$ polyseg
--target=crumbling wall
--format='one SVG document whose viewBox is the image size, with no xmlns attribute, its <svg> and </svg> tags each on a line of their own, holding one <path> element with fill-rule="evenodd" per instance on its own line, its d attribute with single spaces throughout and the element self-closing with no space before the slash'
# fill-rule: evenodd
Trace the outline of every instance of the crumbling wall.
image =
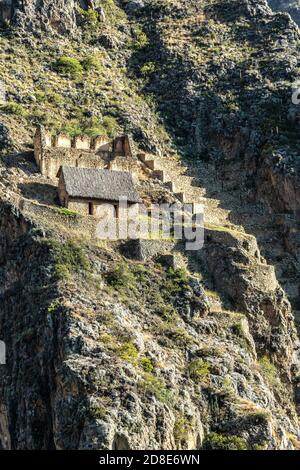
<svg viewBox="0 0 300 470">
<path fill-rule="evenodd" d="M 158 255 L 169 253 L 178 245 L 178 241 L 156 240 L 149 240 L 140 238 L 126 241 L 119 244 L 119 248 L 122 254 L 128 258 L 140 261 L 146 261 Z"/>
<path fill-rule="evenodd" d="M 59 169 L 62 165 L 74 167 L 87 168 L 107 169 L 123 171 L 127 171 L 138 177 L 142 172 L 142 168 L 138 160 L 132 153 L 129 136 L 122 136 L 117 138 L 112 141 L 106 136 L 100 136 L 93 138 L 86 136 L 81 136 L 71 137 L 63 133 L 53 135 L 41 126 L 37 129 L 34 139 L 34 153 L 36 162 L 42 174 L 47 177 L 52 178 L 56 178 Z"/>
<path fill-rule="evenodd" d="M 62 212 L 60 208 L 51 208 L 29 200 L 23 200 L 22 209 L 25 215 L 42 224 L 46 227 L 52 228 L 63 227 L 68 231 L 83 234 L 94 239 L 96 235 L 97 219 L 91 217 L 71 216 Z M 75 209 L 69 209 L 75 211 Z"/>
<path fill-rule="evenodd" d="M 136 177 L 137 177 L 141 174 L 142 170 L 142 168 L 137 159 L 132 159 L 121 157 L 115 157 L 111 162 L 110 160 L 109 167 L 107 167 L 111 170 L 118 171 L 125 171 L 129 172 L 135 176 Z"/>
<path fill-rule="evenodd" d="M 96 218 L 103 218 L 107 214 L 108 206 L 110 210 L 109 214 L 112 214 L 112 217 L 119 217 L 116 211 L 116 207 L 117 202 L 115 203 L 108 201 L 101 201 L 93 199 L 72 198 L 68 197 L 66 207 L 70 210 L 78 213 L 83 216 L 92 215 Z M 139 203 L 133 204 L 128 204 L 127 213 L 128 217 L 135 217 L 138 211 Z M 90 214 L 90 202 L 92 205 L 92 214 Z"/>
<path fill-rule="evenodd" d="M 92 144 L 95 151 L 95 152 L 102 151 L 107 152 L 111 152 L 112 148 L 111 149 L 112 146 L 110 140 L 105 136 L 98 136 L 93 140 Z"/>
<path fill-rule="evenodd" d="M 68 148 L 56 148 L 58 149 L 48 148 L 43 151 L 43 157 L 40 166 L 41 173 L 45 176 L 53 179 L 57 177 L 57 174 L 61 166 L 66 166 L 84 168 L 90 168 L 103 169 L 107 168 L 110 156 L 108 152 L 102 152 L 98 156 L 94 152 L 81 150 Z"/>
<path fill-rule="evenodd" d="M 133 155 L 130 143 L 129 137 L 126 135 L 118 137 L 113 140 L 113 153 L 115 157 L 119 156 L 132 157 Z"/>
<path fill-rule="evenodd" d="M 68 207 L 68 195 L 65 188 L 65 184 L 63 174 L 61 173 L 59 178 L 58 187 L 58 193 L 60 204 L 65 207 Z"/>
</svg>

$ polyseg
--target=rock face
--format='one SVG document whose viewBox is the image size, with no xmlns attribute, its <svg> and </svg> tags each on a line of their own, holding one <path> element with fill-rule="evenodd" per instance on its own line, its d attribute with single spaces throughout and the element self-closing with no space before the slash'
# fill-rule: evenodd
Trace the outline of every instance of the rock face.
<svg viewBox="0 0 300 470">
<path fill-rule="evenodd" d="M 275 11 L 280 12 L 285 12 L 289 13 L 294 20 L 299 26 L 300 24 L 300 6 L 298 1 L 296 0 L 269 0 L 269 4 L 271 8 Z"/>
<path fill-rule="evenodd" d="M 10 133 L 8 128 L 3 124 L 0 121 L 0 151 L 3 149 L 7 149 L 10 147 L 11 143 Z"/>
<path fill-rule="evenodd" d="M 1 292 L 0 331 L 7 344 L 7 367 L 1 368 L 0 403 L 0 440 L 2 449 L 163 449 L 240 448 L 293 449 L 300 433 L 293 404 L 292 377 L 295 373 L 293 361 L 295 340 L 289 306 L 272 275 L 259 274 L 260 256 L 254 241 L 249 240 L 239 241 L 214 232 L 208 233 L 211 256 L 201 255 L 211 276 L 217 278 L 228 276 L 228 285 L 218 285 L 233 306 L 247 311 L 246 316 L 234 312 L 214 311 L 202 306 L 210 302 L 195 281 L 155 272 L 151 261 L 147 268 L 131 264 L 131 271 L 114 271 L 120 262 L 119 256 L 101 250 L 89 252 L 89 268 L 102 284 L 100 290 L 87 281 L 81 256 L 81 269 L 71 275 L 74 283 L 57 281 L 57 268 L 67 262 L 66 254 L 61 247 L 49 239 L 27 219 L 9 204 L 2 203 L 0 209 L 1 219 Z M 280 368 L 280 376 L 266 357 L 271 357 Z M 257 363 L 257 354 L 263 346 L 263 359 Z M 221 255 L 224 260 L 222 266 L 217 265 Z M 68 245 L 68 250 L 78 249 L 73 245 Z M 171 294 L 171 304 L 164 304 Z M 149 283 L 154 286 L 149 293 Z M 31 261 L 24 266 L 24 259 Z"/>
<path fill-rule="evenodd" d="M 33 1 L 25 1 L 21 2 L 17 0 L 12 0 L 7 7 L 6 14 L 2 13 L 2 18 L 11 16 L 11 20 L 17 25 L 26 31 L 30 31 L 32 32 L 41 30 L 51 32 L 68 33 L 73 32 L 76 27 L 76 7 L 80 2 L 72 0 L 44 1 L 37 0 Z M 11 12 L 9 15 L 9 7 Z"/>
</svg>

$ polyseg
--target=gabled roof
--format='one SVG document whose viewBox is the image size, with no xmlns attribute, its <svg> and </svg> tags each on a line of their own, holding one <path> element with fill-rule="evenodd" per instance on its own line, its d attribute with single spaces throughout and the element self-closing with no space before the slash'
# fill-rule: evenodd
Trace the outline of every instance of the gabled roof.
<svg viewBox="0 0 300 470">
<path fill-rule="evenodd" d="M 62 166 L 59 171 L 57 176 L 60 177 L 62 174 L 64 179 L 66 192 L 70 197 L 95 199 L 118 202 L 121 197 L 126 197 L 128 202 L 135 203 L 141 202 L 135 187 L 132 176 L 129 172 L 106 170 Z"/>
</svg>

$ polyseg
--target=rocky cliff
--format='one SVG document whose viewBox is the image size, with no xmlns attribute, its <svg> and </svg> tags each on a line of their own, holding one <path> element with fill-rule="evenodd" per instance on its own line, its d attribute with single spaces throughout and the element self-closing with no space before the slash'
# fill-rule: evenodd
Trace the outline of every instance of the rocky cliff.
<svg viewBox="0 0 300 470">
<path fill-rule="evenodd" d="M 231 282 L 220 282 L 221 295 L 231 299 L 232 312 L 223 308 L 216 294 L 204 291 L 198 280 L 180 271 L 171 271 L 150 261 L 142 264 L 131 263 L 113 251 L 69 239 L 58 242 L 37 228 L 11 205 L 1 203 L 1 335 L 6 339 L 9 363 L 1 371 L 1 448 L 32 449 L 121 449 L 229 448 L 237 449 L 294 448 L 297 444 L 298 428 L 292 384 L 298 360 L 294 354 L 296 339 L 290 308 L 271 271 L 262 263 L 254 239 L 234 240 L 229 234 L 207 233 L 207 253 L 201 253 L 207 277 L 230 276 Z M 263 266 L 268 272 L 266 281 L 260 276 Z"/>
<path fill-rule="evenodd" d="M 3 1 L 2 14 L 3 19 L 10 21 L 27 31 L 38 32 L 42 31 L 46 32 L 56 31 L 62 33 L 70 33 L 76 26 L 76 6 L 80 3 L 73 0 L 65 0 L 54 2 L 46 1 L 27 1 L 12 0 L 8 1 Z"/>
<path fill-rule="evenodd" d="M 294 0 L 269 0 L 269 4 L 271 8 L 275 11 L 280 12 L 285 12 L 289 13 L 294 20 L 299 26 L 300 22 L 300 9 L 299 2 Z"/>
<path fill-rule="evenodd" d="M 299 110 L 291 101 L 292 83 L 298 78 L 299 30 L 286 14 L 274 14 L 265 1 L 244 0 L 213 2 L 190 0 L 101 1 L 88 5 L 83 2 L 12 2 L 12 14 L 2 23 L 0 36 L 1 52 L 0 75 L 7 98 L 1 105 L 0 230 L 0 338 L 7 342 L 7 366 L 0 366 L 0 447 L 7 449 L 267 449 L 299 449 L 299 344 L 294 319 L 300 309 L 299 276 Z M 179 245 L 172 251 L 183 263 L 172 268 L 161 254 L 136 259 L 129 246 L 96 242 L 72 214 L 61 214 L 56 206 L 53 182 L 41 179 L 31 156 L 33 127 L 37 122 L 72 135 L 131 132 L 137 147 L 158 157 L 178 186 L 182 186 L 192 200 L 205 204 L 206 231 L 204 248 L 198 252 L 185 253 Z M 163 184 L 151 180 L 139 189 L 155 203 L 173 197 Z"/>
</svg>

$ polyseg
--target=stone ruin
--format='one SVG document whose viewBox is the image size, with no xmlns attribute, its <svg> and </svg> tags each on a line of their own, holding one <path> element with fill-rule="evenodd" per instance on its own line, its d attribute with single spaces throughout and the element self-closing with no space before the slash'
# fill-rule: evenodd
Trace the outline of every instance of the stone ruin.
<svg viewBox="0 0 300 470">
<path fill-rule="evenodd" d="M 54 135 L 42 126 L 39 126 L 36 131 L 34 139 L 34 150 L 35 160 L 39 168 L 42 175 L 51 179 L 55 179 L 61 166 L 84 168 L 107 169 L 121 171 L 127 171 L 138 177 L 141 170 L 141 166 L 138 158 L 134 154 L 132 142 L 129 136 L 125 135 L 110 139 L 106 136 L 100 136 L 93 138 L 86 136 L 81 136 L 71 137 L 63 133 L 59 133 Z"/>
</svg>

